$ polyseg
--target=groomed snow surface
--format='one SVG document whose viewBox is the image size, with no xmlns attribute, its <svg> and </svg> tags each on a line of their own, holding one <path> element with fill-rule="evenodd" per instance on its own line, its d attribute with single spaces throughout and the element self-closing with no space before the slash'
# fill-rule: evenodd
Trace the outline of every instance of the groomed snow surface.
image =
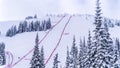
<svg viewBox="0 0 120 68">
<path fill-rule="evenodd" d="M 59 66 L 65 67 L 66 54 L 67 46 L 69 46 L 69 50 L 70 49 L 72 45 L 73 38 L 74 34 L 76 38 L 76 45 L 80 46 L 79 45 L 79 39 L 85 37 L 87 40 L 88 32 L 89 30 L 93 31 L 94 27 L 93 22 L 94 24 L 94 16 L 88 15 L 66 15 L 60 22 L 60 23 L 53 28 L 46 37 L 39 45 L 40 46 L 39 49 L 42 45 L 44 48 L 45 58 L 45 62 L 49 57 L 51 53 L 56 46 L 60 38 L 62 32 L 66 23 L 67 23 L 70 16 L 72 16 L 62 36 L 62 38 L 58 47 L 55 51 L 50 59 L 46 65 L 46 68 L 52 68 L 53 64 L 53 59 L 55 54 L 58 53 L 58 56 L 60 61 Z M 6 46 L 5 50 L 11 52 L 13 56 L 13 62 L 12 64 L 16 63 L 19 60 L 34 47 L 35 43 L 35 38 L 37 33 L 38 33 L 40 42 L 42 38 L 46 35 L 49 30 L 45 31 L 37 32 L 27 32 L 15 35 L 16 36 L 10 37 L 5 37 L 5 32 L 13 25 L 17 25 L 21 22 L 19 21 L 9 21 L 7 22 L 0 22 L 0 32 L 1 30 L 0 42 L 4 42 L 6 45 Z M 29 54 L 22 60 L 18 63 L 13 66 L 12 68 L 30 68 L 30 60 L 32 56 L 33 52 L 32 52 Z M 112 38 L 119 37 L 120 39 L 120 27 L 115 26 L 117 27 L 113 28 L 110 29 L 111 36 Z M 50 17 L 52 22 L 52 25 L 56 24 L 63 16 L 62 16 L 47 16 L 40 20 L 48 19 Z M 4 68 L 9 62 L 10 61 L 11 63 L 11 60 L 8 55 L 6 55 L 7 59 L 7 61 L 6 65 L 2 66 L 0 66 L 0 68 Z"/>
</svg>

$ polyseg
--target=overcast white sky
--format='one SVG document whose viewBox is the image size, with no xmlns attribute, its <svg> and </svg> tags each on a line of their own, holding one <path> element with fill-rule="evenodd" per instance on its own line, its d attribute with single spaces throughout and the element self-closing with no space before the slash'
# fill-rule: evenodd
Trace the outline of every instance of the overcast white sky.
<svg viewBox="0 0 120 68">
<path fill-rule="evenodd" d="M 72 14 L 76 13 L 83 14 L 90 14 L 94 15 L 95 11 L 94 12 L 95 8 L 95 1 L 97 0 L 0 0 L 0 21 L 15 20 L 19 20 L 23 19 L 27 16 L 36 14 L 40 17 L 44 15 L 52 13 L 53 14 L 64 13 L 68 13 Z M 103 15 L 104 16 L 116 19 L 120 19 L 120 0 L 101 0 L 102 9 Z"/>
</svg>

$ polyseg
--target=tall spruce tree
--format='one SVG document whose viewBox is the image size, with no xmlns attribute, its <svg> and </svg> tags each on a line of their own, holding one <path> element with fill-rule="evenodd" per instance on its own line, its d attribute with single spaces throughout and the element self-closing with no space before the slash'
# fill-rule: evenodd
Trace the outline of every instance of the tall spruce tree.
<svg viewBox="0 0 120 68">
<path fill-rule="evenodd" d="M 58 54 L 56 54 L 54 58 L 53 67 L 54 68 L 58 68 L 58 64 L 60 61 L 58 59 Z"/>
<path fill-rule="evenodd" d="M 51 27 L 51 20 L 50 17 L 46 23 L 46 29 L 50 29 Z"/>
<path fill-rule="evenodd" d="M 41 63 L 40 61 L 41 68 L 45 68 L 44 59 L 44 52 L 43 45 L 40 52 L 40 59 Z"/>
<path fill-rule="evenodd" d="M 35 31 L 39 31 L 40 23 L 40 21 L 36 21 L 34 25 L 35 25 Z"/>
<path fill-rule="evenodd" d="M 114 47 L 115 56 L 114 56 L 115 58 L 114 63 L 116 63 L 112 66 L 115 68 L 120 68 L 120 65 L 118 59 L 119 61 L 119 53 L 117 45 L 118 45 L 118 39 L 116 39 L 115 42 L 115 49 Z"/>
<path fill-rule="evenodd" d="M 14 29 L 12 29 L 13 31 L 13 36 L 17 34 L 17 27 L 15 26 L 11 27 Z"/>
<path fill-rule="evenodd" d="M 7 64 L 6 63 L 6 59 L 5 52 L 5 44 L 4 43 L 0 43 L 0 66 L 3 65 Z"/>
<path fill-rule="evenodd" d="M 116 48 L 119 58 L 120 56 L 120 44 L 119 39 L 116 38 L 115 43 Z"/>
<path fill-rule="evenodd" d="M 18 27 L 18 33 L 22 33 L 23 31 L 23 26 L 22 22 L 21 22 Z"/>
<path fill-rule="evenodd" d="M 66 62 L 66 66 L 64 67 L 69 68 L 70 68 L 70 63 L 71 61 L 70 60 L 69 49 L 67 46 L 67 53 Z"/>
<path fill-rule="evenodd" d="M 78 64 L 77 66 L 78 63 L 78 59 L 77 61 L 78 56 L 77 58 L 78 54 L 78 49 L 75 42 L 75 35 L 73 38 L 73 42 L 70 54 L 70 58 L 71 62 L 70 64 L 70 68 L 78 68 Z"/>
<path fill-rule="evenodd" d="M 90 59 L 87 58 L 90 58 L 90 54 L 92 47 L 92 41 L 91 32 L 89 31 L 87 43 L 87 52 L 84 58 L 84 61 L 82 62 L 84 67 L 82 68 L 89 68 L 90 67 L 89 63 L 90 65 Z M 87 60 L 87 61 L 86 62 L 86 60 Z"/>
<path fill-rule="evenodd" d="M 16 35 L 17 31 L 17 27 L 15 26 L 13 26 L 9 29 L 8 30 L 6 33 L 6 36 L 12 37 L 12 36 Z"/>
<path fill-rule="evenodd" d="M 80 40 L 80 44 L 79 48 L 80 46 L 79 50 L 78 61 L 79 59 L 78 65 L 79 63 L 79 68 L 84 68 L 85 67 L 84 64 L 85 59 L 87 56 L 86 57 L 87 53 L 87 48 L 85 40 L 85 36 L 83 40 L 81 38 Z"/>
<path fill-rule="evenodd" d="M 87 49 L 85 37 L 83 39 L 83 44 L 82 45 L 84 56 L 87 54 Z"/>
<path fill-rule="evenodd" d="M 34 25 L 33 20 L 30 25 L 31 32 L 32 31 L 34 31 Z"/>
<path fill-rule="evenodd" d="M 25 21 L 21 24 L 23 24 L 23 32 L 27 32 L 28 25 L 27 21 Z"/>
<path fill-rule="evenodd" d="M 95 5 L 97 5 L 96 9 L 95 24 L 94 22 L 95 26 L 95 31 L 94 29 L 95 36 L 93 37 L 93 41 L 91 46 L 92 46 L 90 53 L 90 57 L 86 60 L 90 62 L 89 65 L 90 67 L 88 68 L 110 68 L 113 63 L 114 58 L 113 55 L 114 55 L 113 48 L 113 42 L 111 38 L 110 39 L 110 34 L 109 33 L 104 26 L 102 20 L 101 13 L 102 15 L 101 11 L 100 2 L 99 1 L 101 0 L 97 0 L 97 4 Z"/>
<path fill-rule="evenodd" d="M 41 66 L 41 61 L 42 63 L 41 59 L 41 55 L 39 51 L 39 44 L 38 46 L 39 38 L 37 33 L 35 41 L 35 46 L 34 51 L 31 62 L 30 65 L 31 63 L 31 67 L 29 68 L 44 68 L 42 64 Z M 42 50 L 41 51 L 42 53 Z"/>
<path fill-rule="evenodd" d="M 78 58 L 79 62 L 79 68 L 83 68 L 83 58 L 84 54 L 83 49 L 83 43 L 81 39 L 80 40 L 80 46 Z"/>
</svg>

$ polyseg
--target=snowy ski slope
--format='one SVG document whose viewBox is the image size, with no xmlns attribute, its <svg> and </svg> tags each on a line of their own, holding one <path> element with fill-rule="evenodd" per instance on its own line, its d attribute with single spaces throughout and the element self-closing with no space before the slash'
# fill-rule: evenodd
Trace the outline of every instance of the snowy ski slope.
<svg viewBox="0 0 120 68">
<path fill-rule="evenodd" d="M 30 67 L 30 60 L 33 53 L 33 51 L 32 49 L 34 48 L 35 40 L 36 33 L 40 34 L 39 35 L 39 38 L 40 42 L 39 47 L 44 46 L 45 60 L 46 68 L 51 68 L 53 63 L 53 58 L 56 53 L 58 53 L 60 62 L 59 65 L 60 66 L 64 67 L 65 66 L 66 52 L 67 46 L 71 47 L 72 43 L 73 36 L 75 35 L 76 39 L 76 45 L 80 46 L 79 45 L 79 39 L 85 37 L 87 39 L 88 34 L 88 30 L 91 30 L 91 32 L 94 28 L 94 24 L 93 26 L 94 20 L 94 16 L 90 15 L 65 15 L 60 16 L 48 16 L 44 17 L 41 19 L 40 20 L 48 19 L 50 17 L 52 21 L 52 24 L 53 28 L 49 30 L 45 31 L 38 32 L 27 32 L 19 34 L 16 35 L 10 38 L 11 37 L 5 37 L 5 33 L 8 29 L 9 28 L 13 25 L 17 25 L 21 22 L 20 21 L 0 22 L 0 30 L 2 33 L 0 37 L 0 42 L 5 42 L 6 46 L 6 52 L 7 62 L 5 66 L 0 66 L 0 68 L 10 68 L 10 67 L 11 66 L 11 68 L 28 68 Z M 120 38 L 120 27 L 116 26 L 114 28 L 110 28 L 111 37 L 113 38 L 118 37 Z M 7 67 L 9 63 L 11 65 Z M 13 57 L 12 56 L 13 54 Z M 12 60 L 13 59 L 13 62 Z"/>
</svg>

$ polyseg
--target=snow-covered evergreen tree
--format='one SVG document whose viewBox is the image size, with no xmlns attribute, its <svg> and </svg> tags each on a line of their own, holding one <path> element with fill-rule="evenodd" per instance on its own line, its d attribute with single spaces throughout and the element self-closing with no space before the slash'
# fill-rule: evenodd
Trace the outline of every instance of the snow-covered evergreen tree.
<svg viewBox="0 0 120 68">
<path fill-rule="evenodd" d="M 89 68 L 90 67 L 89 63 L 90 65 L 90 60 L 88 58 L 90 58 L 90 53 L 92 46 L 92 41 L 91 32 L 89 31 L 87 44 L 87 52 L 84 58 L 83 65 L 84 67 Z M 87 62 L 86 61 L 87 58 Z"/>
<path fill-rule="evenodd" d="M 12 26 L 6 33 L 6 36 L 12 37 L 12 36 L 16 35 L 17 31 L 17 30 L 16 26 Z"/>
<path fill-rule="evenodd" d="M 18 27 L 18 33 L 22 33 L 23 31 L 23 26 L 22 22 L 21 22 Z"/>
<path fill-rule="evenodd" d="M 56 54 L 54 58 L 53 67 L 54 68 L 58 68 L 58 64 L 60 61 L 58 59 L 58 54 Z"/>
<path fill-rule="evenodd" d="M 35 46 L 34 51 L 31 62 L 30 65 L 31 63 L 31 67 L 29 68 L 45 68 L 44 63 L 44 55 L 43 48 L 42 46 L 41 53 L 39 51 L 39 44 L 38 46 L 39 38 L 37 33 L 35 41 Z"/>
<path fill-rule="evenodd" d="M 35 31 L 39 31 L 40 23 L 39 21 L 36 21 L 34 25 L 35 25 Z"/>
<path fill-rule="evenodd" d="M 70 68 L 70 62 L 71 64 L 70 57 L 69 52 L 70 54 L 69 49 L 67 46 L 67 51 L 66 62 L 66 66 L 64 67 L 69 68 Z"/>
<path fill-rule="evenodd" d="M 85 37 L 84 36 L 82 46 L 84 54 L 85 56 L 87 52 L 87 49 Z"/>
<path fill-rule="evenodd" d="M 87 56 L 86 57 L 87 53 L 87 48 L 85 40 L 85 37 L 82 41 L 80 38 L 80 43 L 79 48 L 80 46 L 79 50 L 78 61 L 79 59 L 78 65 L 79 63 L 79 68 L 84 68 L 85 66 L 84 65 L 84 61 Z"/>
<path fill-rule="evenodd" d="M 44 19 L 43 30 L 46 31 L 47 29 L 47 24 L 45 20 Z"/>
<path fill-rule="evenodd" d="M 116 48 L 119 58 L 120 56 L 120 44 L 119 39 L 116 38 L 115 43 Z"/>
<path fill-rule="evenodd" d="M 112 38 L 111 40 L 109 32 L 105 29 L 102 19 L 101 14 L 102 14 L 101 11 L 100 2 L 99 1 L 101 0 L 97 0 L 96 14 L 95 19 L 95 24 L 94 22 L 95 26 L 95 31 L 94 29 L 95 36 L 93 37 L 93 41 L 91 46 L 92 46 L 90 53 L 90 57 L 86 60 L 89 62 L 89 66 L 92 68 L 110 68 L 113 63 L 114 59 L 113 43 Z"/>
<path fill-rule="evenodd" d="M 15 26 L 13 26 L 13 36 L 17 34 L 17 27 Z"/>
<path fill-rule="evenodd" d="M 21 24 L 23 24 L 23 32 L 27 32 L 28 25 L 27 21 L 25 21 Z"/>
<path fill-rule="evenodd" d="M 41 68 L 45 68 L 44 59 L 44 52 L 43 45 L 40 52 L 40 59 L 41 63 L 40 61 Z"/>
<path fill-rule="evenodd" d="M 115 53 L 114 58 L 115 58 L 113 67 L 116 68 L 120 68 L 120 66 L 119 59 L 120 61 L 119 56 L 119 52 L 117 46 L 115 46 L 114 51 Z"/>
<path fill-rule="evenodd" d="M 114 58 L 115 58 L 114 63 L 117 61 L 118 61 L 119 57 L 118 59 L 119 55 L 118 57 L 118 52 L 116 48 L 114 50 L 115 53 Z"/>
<path fill-rule="evenodd" d="M 51 27 L 51 22 L 50 17 L 46 23 L 46 29 L 50 29 Z"/>
<path fill-rule="evenodd" d="M 84 54 L 83 49 L 83 43 L 81 39 L 80 40 L 80 46 L 78 58 L 79 62 L 78 65 L 79 63 L 79 68 L 83 68 L 83 58 Z"/>
<path fill-rule="evenodd" d="M 7 64 L 6 63 L 6 59 L 5 52 L 5 44 L 4 43 L 0 43 L 0 66 L 3 65 Z"/>
<path fill-rule="evenodd" d="M 11 33 L 11 29 L 10 29 L 6 32 L 6 36 L 12 37 L 10 36 L 12 36 Z"/>
<path fill-rule="evenodd" d="M 41 26 L 43 32 L 45 25 L 44 27 L 45 24 L 43 20 Z"/>
<path fill-rule="evenodd" d="M 70 53 L 70 59 L 71 63 L 70 64 L 70 68 L 78 68 L 78 64 L 77 66 L 78 62 L 77 57 L 78 59 L 77 55 L 78 57 L 78 49 L 75 42 L 75 35 L 73 38 L 73 42 L 72 47 Z"/>
<path fill-rule="evenodd" d="M 30 25 L 31 32 L 32 31 L 34 31 L 34 25 L 33 20 Z"/>
</svg>

